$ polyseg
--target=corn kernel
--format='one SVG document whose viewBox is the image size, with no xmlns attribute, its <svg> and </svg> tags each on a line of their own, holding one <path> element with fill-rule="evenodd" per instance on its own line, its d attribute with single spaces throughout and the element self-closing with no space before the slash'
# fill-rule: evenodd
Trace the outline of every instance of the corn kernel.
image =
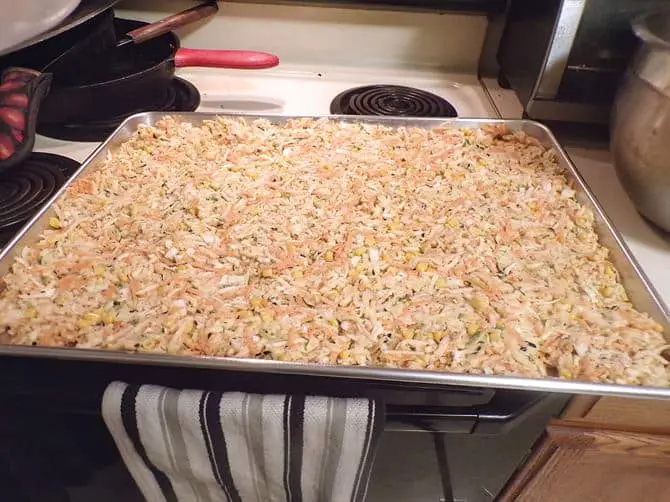
<svg viewBox="0 0 670 502">
<path fill-rule="evenodd" d="M 93 311 L 86 314 L 80 319 L 77 322 L 77 327 L 82 328 L 80 329 L 86 328 L 92 326 L 96 324 L 100 321 L 100 316 L 98 312 Z"/>
<path fill-rule="evenodd" d="M 608 277 L 612 277 L 613 278 L 617 276 L 617 273 L 615 269 L 612 265 L 608 263 L 608 264 L 605 265 L 605 273 Z"/>
<path fill-rule="evenodd" d="M 49 220 L 49 226 L 53 229 L 60 229 L 62 228 L 62 224 L 58 217 L 51 217 Z"/>
<path fill-rule="evenodd" d="M 240 319 L 245 319 L 250 318 L 253 314 L 251 311 L 247 310 L 242 310 L 238 312 L 238 315 Z"/>
<path fill-rule="evenodd" d="M 76 324 L 77 328 L 82 329 L 84 329 L 89 327 L 93 324 L 91 321 L 81 318 L 83 319 L 79 319 Z"/>
<path fill-rule="evenodd" d="M 338 321 L 335 319 L 328 319 L 328 321 L 327 321 L 329 325 L 336 327 L 339 325 Z"/>
<path fill-rule="evenodd" d="M 105 267 L 100 265 L 96 265 L 95 267 L 94 265 L 93 271 L 94 275 L 99 276 L 103 276 L 105 273 L 106 269 Z"/>
<path fill-rule="evenodd" d="M 559 372 L 560 377 L 570 379 L 568 378 L 572 378 L 572 374 L 569 370 L 565 369 L 561 369 Z"/>
<path fill-rule="evenodd" d="M 435 286 L 439 289 L 445 288 L 447 284 L 446 280 L 443 278 L 438 278 L 435 284 Z"/>
<path fill-rule="evenodd" d="M 100 319 L 100 309 L 86 313 L 84 317 L 94 322 L 98 322 Z"/>
<path fill-rule="evenodd" d="M 200 213 L 200 209 L 197 203 L 192 203 L 187 210 L 188 213 L 194 216 L 199 217 Z"/>
<path fill-rule="evenodd" d="M 25 311 L 25 316 L 29 318 L 36 318 L 38 314 L 37 310 L 33 307 L 28 307 Z"/>
<path fill-rule="evenodd" d="M 476 286 L 482 288 L 486 288 L 486 283 L 483 281 L 477 278 L 473 278 L 469 279 L 469 281 L 472 286 Z"/>
<path fill-rule="evenodd" d="M 325 261 L 328 262 L 332 262 L 334 259 L 334 253 L 331 251 L 327 251 L 324 256 Z"/>
<path fill-rule="evenodd" d="M 422 273 L 428 271 L 429 267 L 429 264 L 427 263 L 418 263 L 415 268 L 415 269 L 417 272 Z"/>
<path fill-rule="evenodd" d="M 194 323 L 193 319 L 188 319 L 185 324 L 183 329 L 183 333 L 184 335 L 188 335 L 193 332 L 194 327 Z"/>
<path fill-rule="evenodd" d="M 482 310 L 488 307 L 489 303 L 488 298 L 487 298 L 483 296 L 476 296 L 472 298 L 471 302 L 470 302 L 472 307 L 476 310 Z"/>
<path fill-rule="evenodd" d="M 479 329 L 479 325 L 476 323 L 472 322 L 467 324 L 466 329 L 468 336 L 473 336 L 478 333 Z"/>
<path fill-rule="evenodd" d="M 260 275 L 264 278 L 268 278 L 273 277 L 274 273 L 273 273 L 272 269 L 262 269 Z"/>
<path fill-rule="evenodd" d="M 253 297 L 254 298 L 251 298 L 249 304 L 250 302 L 251 307 L 255 309 L 258 309 L 263 306 L 263 302 L 264 303 L 262 298 Z"/>
<path fill-rule="evenodd" d="M 102 323 L 106 325 L 110 325 L 116 322 L 116 315 L 114 312 L 108 311 L 103 311 L 101 314 L 101 319 Z"/>
<path fill-rule="evenodd" d="M 365 248 L 361 247 L 360 247 L 356 249 L 355 249 L 353 254 L 356 256 L 362 256 L 364 255 L 366 251 Z"/>
<path fill-rule="evenodd" d="M 411 252 L 407 252 L 404 257 L 407 262 L 411 261 L 418 256 L 416 255 L 418 254 Z"/>
<path fill-rule="evenodd" d="M 406 340 L 412 339 L 415 337 L 415 333 L 414 331 L 410 329 L 405 329 L 407 330 L 403 330 L 401 333 L 404 339 L 408 339 Z"/>
<path fill-rule="evenodd" d="M 446 333 L 442 331 L 438 331 L 440 332 L 434 332 L 432 335 L 432 339 L 433 337 L 434 341 L 439 343 L 446 335 Z"/>
</svg>

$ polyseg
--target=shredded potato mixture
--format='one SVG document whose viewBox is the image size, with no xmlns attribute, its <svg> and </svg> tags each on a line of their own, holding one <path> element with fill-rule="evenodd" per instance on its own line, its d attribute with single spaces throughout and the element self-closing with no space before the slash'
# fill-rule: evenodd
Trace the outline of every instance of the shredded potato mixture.
<svg viewBox="0 0 670 502">
<path fill-rule="evenodd" d="M 593 381 L 668 386 L 669 374 L 661 326 L 632 307 L 604 248 L 598 243 L 592 212 L 578 203 L 551 151 L 529 136 L 500 129 L 399 128 L 302 119 L 283 125 L 221 118 L 198 127 L 166 119 L 155 127 L 143 127 L 99 168 L 76 181 L 67 191 L 41 240 L 18 257 L 0 295 L 0 331 L 9 343 L 407 368 L 420 368 L 465 373 L 560 377 Z"/>
</svg>

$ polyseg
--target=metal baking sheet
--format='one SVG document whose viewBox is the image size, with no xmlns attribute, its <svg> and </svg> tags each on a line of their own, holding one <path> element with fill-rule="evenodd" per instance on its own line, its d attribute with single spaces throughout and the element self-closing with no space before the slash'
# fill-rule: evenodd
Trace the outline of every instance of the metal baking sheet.
<svg viewBox="0 0 670 502">
<path fill-rule="evenodd" d="M 359 380 L 414 383 L 424 385 L 436 385 L 525 390 L 530 391 L 670 399 L 670 388 L 591 383 L 550 378 L 530 378 L 501 376 L 460 374 L 423 370 L 394 369 L 370 367 L 325 365 L 236 358 L 185 356 L 71 348 L 58 348 L 0 344 L 0 355 L 37 357 L 195 368 L 214 368 L 228 370 L 343 378 Z M 636 308 L 649 314 L 663 326 L 670 343 L 670 313 L 637 263 L 629 250 L 567 155 L 548 128 L 536 122 L 524 120 L 412 118 L 342 116 L 333 115 L 308 118 L 329 118 L 333 120 L 410 127 L 430 128 L 444 125 L 456 128 L 476 128 L 488 125 L 502 125 L 514 130 L 521 130 L 557 151 L 559 163 L 574 183 L 580 202 L 590 207 L 594 212 L 601 243 L 611 250 L 611 259 L 620 272 L 623 284 Z M 108 153 L 130 138 L 141 124 L 153 125 L 166 115 L 195 124 L 224 115 L 213 113 L 179 113 L 147 112 L 130 117 L 101 145 L 96 149 L 69 181 L 19 232 L 0 255 L 0 277 L 7 273 L 15 256 L 25 246 L 36 242 L 53 213 L 52 205 L 60 197 L 73 180 L 96 168 L 104 162 Z M 266 119 L 276 124 L 298 117 L 235 114 L 247 120 Z"/>
</svg>

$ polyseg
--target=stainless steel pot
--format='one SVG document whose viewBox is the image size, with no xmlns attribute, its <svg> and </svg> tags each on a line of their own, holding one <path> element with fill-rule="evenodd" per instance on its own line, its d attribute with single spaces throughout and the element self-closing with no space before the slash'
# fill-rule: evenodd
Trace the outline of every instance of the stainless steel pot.
<svg viewBox="0 0 670 502">
<path fill-rule="evenodd" d="M 611 144 L 617 174 L 628 194 L 642 215 L 670 233 L 670 9 L 646 15 L 636 20 L 633 25 L 634 31 L 642 43 L 618 92 L 613 111 L 611 126 Z"/>
</svg>

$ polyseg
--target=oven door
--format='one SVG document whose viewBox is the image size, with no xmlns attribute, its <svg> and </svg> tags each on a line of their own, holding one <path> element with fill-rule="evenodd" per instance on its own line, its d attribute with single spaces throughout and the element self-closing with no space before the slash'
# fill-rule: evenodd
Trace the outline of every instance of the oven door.
<svg viewBox="0 0 670 502">
<path fill-rule="evenodd" d="M 295 375 L 265 375 L 204 370 L 187 370 L 159 367 L 35 359 L 5 358 L 0 360 L 5 377 L 0 383 L 0 396 L 4 404 L 0 413 L 0 476 L 4 492 L 2 500 L 17 502 L 142 501 L 142 497 L 124 466 L 99 412 L 102 393 L 109 382 L 119 380 L 134 383 L 150 383 L 174 387 L 262 393 L 301 393 L 341 396 L 367 396 L 382 399 L 385 403 L 387 424 L 379 446 L 368 494 L 368 501 L 491 501 L 524 458 L 550 418 L 558 413 L 567 400 L 565 396 L 485 389 L 423 387 L 318 378 L 305 379 Z"/>
</svg>

